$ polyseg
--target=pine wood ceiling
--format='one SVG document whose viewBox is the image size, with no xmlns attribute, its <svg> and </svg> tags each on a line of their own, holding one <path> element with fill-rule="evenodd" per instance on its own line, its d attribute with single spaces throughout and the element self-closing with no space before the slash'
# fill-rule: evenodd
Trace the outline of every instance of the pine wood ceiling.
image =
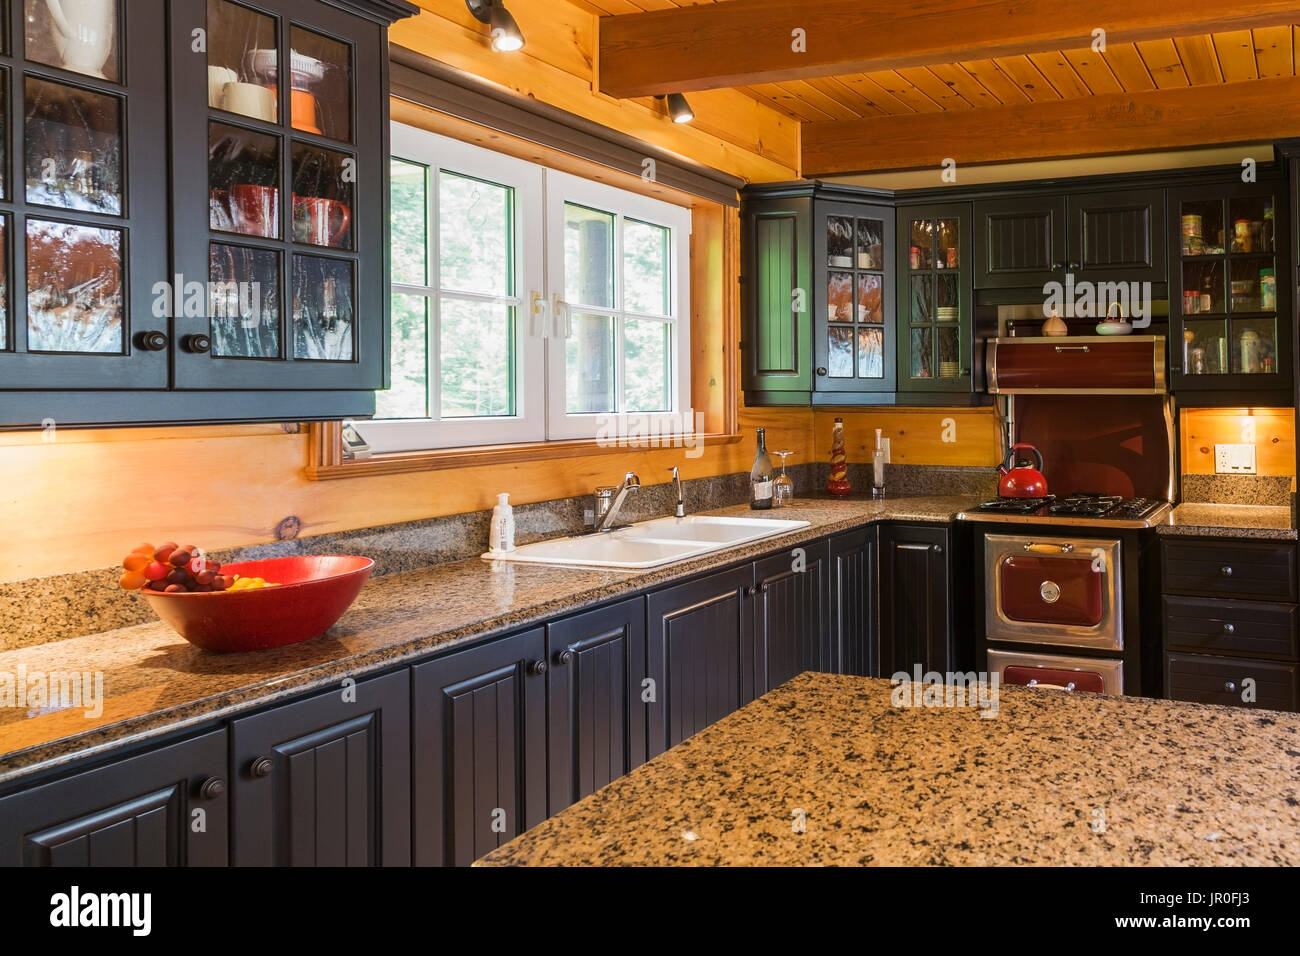
<svg viewBox="0 0 1300 956">
<path fill-rule="evenodd" d="M 1086 48 L 866 73 L 851 74 L 739 87 L 745 94 L 799 121 L 813 122 L 974 109 L 1120 93 L 1237 82 L 1262 78 L 1295 76 L 1300 54 L 1300 24 L 1110 45 L 1103 57 Z M 597 0 L 581 4 L 601 15 L 617 15 L 686 7 L 719 0 Z"/>
</svg>

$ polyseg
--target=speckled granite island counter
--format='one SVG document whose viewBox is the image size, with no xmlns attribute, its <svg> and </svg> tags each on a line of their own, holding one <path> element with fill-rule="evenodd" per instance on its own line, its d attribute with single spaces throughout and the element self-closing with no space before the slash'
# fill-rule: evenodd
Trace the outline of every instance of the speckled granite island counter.
<svg viewBox="0 0 1300 956">
<path fill-rule="evenodd" d="M 1178 505 L 1170 514 L 1166 522 L 1156 528 L 1156 534 L 1206 537 L 1249 538 L 1296 541 L 1297 536 L 1290 507 L 1278 506 L 1201 503 L 1194 502 Z"/>
<path fill-rule="evenodd" d="M 1300 714 L 1001 687 L 996 716 L 987 719 L 968 707 L 894 707 L 889 681 L 806 672 L 484 857 L 483 865 L 1061 865 L 1300 865 Z"/>
<path fill-rule="evenodd" d="M 780 511 L 754 512 L 741 505 L 707 513 L 807 519 L 811 527 L 647 571 L 629 572 L 469 560 L 373 579 L 335 627 L 320 637 L 294 646 L 252 653 L 214 654 L 196 649 L 160 622 L 0 652 L 0 675 L 64 672 L 97 673 L 103 676 L 102 706 L 97 714 L 78 708 L 0 706 L 0 784 L 127 744 L 151 739 L 322 688 L 335 686 L 345 677 L 358 679 L 452 647 L 508 633 L 623 597 L 876 521 L 945 521 L 977 500 L 970 497 L 914 497 L 881 502 L 806 500 Z"/>
</svg>

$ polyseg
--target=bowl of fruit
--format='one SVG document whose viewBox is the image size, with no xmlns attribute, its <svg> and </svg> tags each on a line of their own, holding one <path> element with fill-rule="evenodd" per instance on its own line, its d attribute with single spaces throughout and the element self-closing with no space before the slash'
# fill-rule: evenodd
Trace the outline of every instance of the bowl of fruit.
<svg viewBox="0 0 1300 956">
<path fill-rule="evenodd" d="M 141 545 L 123 560 L 124 572 L 119 582 L 124 589 L 139 591 L 161 619 L 192 644 L 210 651 L 243 651 L 285 646 L 314 638 L 333 626 L 357 597 L 374 567 L 372 559 L 355 556 L 299 556 L 220 564 L 193 547 L 167 542 L 161 546 Z"/>
</svg>

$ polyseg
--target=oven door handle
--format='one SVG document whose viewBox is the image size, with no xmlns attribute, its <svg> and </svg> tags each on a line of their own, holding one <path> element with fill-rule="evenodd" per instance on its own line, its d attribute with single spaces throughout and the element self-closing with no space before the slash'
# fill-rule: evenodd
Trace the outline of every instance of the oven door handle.
<svg viewBox="0 0 1300 956">
<path fill-rule="evenodd" d="M 1059 544 L 1045 543 L 1039 543 L 1030 541 L 1023 544 L 1023 551 L 1031 553 L 1038 553 L 1053 554 L 1057 553 L 1066 554 L 1073 552 L 1075 546 L 1070 543 Z"/>
<path fill-rule="evenodd" d="M 1072 692 L 1076 689 L 1076 685 L 1073 681 L 1066 685 L 1048 684 L 1041 683 L 1036 679 L 1032 679 L 1024 686 L 1035 688 L 1058 690 L 1066 692 Z"/>
</svg>

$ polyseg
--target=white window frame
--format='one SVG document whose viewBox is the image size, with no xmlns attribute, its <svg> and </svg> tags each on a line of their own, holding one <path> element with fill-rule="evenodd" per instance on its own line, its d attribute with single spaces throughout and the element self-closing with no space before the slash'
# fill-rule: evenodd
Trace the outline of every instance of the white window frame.
<svg viewBox="0 0 1300 956">
<path fill-rule="evenodd" d="M 542 208 L 544 195 L 543 169 L 538 165 L 420 129 L 393 123 L 391 156 L 428 167 L 427 229 L 428 287 L 392 282 L 390 292 L 423 295 L 429 298 L 427 352 L 430 361 L 429 406 L 437 410 L 441 386 L 439 355 L 440 308 L 444 298 L 502 303 L 515 307 L 514 331 L 516 372 L 515 415 L 445 419 L 432 418 L 375 420 L 355 423 L 375 453 L 532 441 L 540 437 L 545 426 L 545 365 L 543 351 L 532 347 L 531 291 L 542 289 L 544 276 Z M 514 287 L 508 297 L 442 291 L 440 269 L 439 175 L 443 170 L 514 189 Z"/>
<path fill-rule="evenodd" d="M 508 303 L 515 308 L 516 415 L 450 419 L 378 419 L 353 423 L 375 453 L 427 451 L 474 446 L 613 437 L 623 434 L 618 413 L 568 414 L 565 390 L 566 337 L 571 333 L 564 295 L 564 205 L 570 202 L 615 214 L 615 309 L 583 309 L 589 312 L 614 315 L 618 324 L 615 378 L 618 404 L 622 403 L 623 380 L 621 322 L 638 314 L 623 309 L 622 220 L 633 219 L 669 229 L 669 316 L 644 316 L 657 321 L 666 321 L 670 329 L 670 411 L 630 413 L 642 435 L 695 434 L 690 397 L 690 209 L 558 171 L 434 133 L 393 122 L 391 157 L 426 166 L 430 171 L 428 186 L 428 287 L 393 282 L 389 291 L 429 297 L 427 352 L 431 372 L 438 368 L 439 307 L 443 297 Z M 442 291 L 439 270 L 438 172 L 445 170 L 514 189 L 514 290 L 506 297 Z M 430 406 L 436 409 L 441 382 L 432 373 L 428 385 Z"/>
<path fill-rule="evenodd" d="M 681 434 L 681 414 L 690 410 L 689 352 L 689 251 L 692 215 L 689 209 L 550 169 L 546 178 L 547 275 L 552 297 L 559 296 L 562 316 L 575 306 L 563 301 L 566 287 L 564 271 L 565 204 L 571 203 L 615 215 L 613 260 L 614 308 L 581 307 L 583 313 L 612 316 L 615 320 L 616 366 L 614 370 L 616 401 L 621 407 L 624 377 L 621 325 L 626 317 L 666 321 L 670 330 L 670 409 L 658 412 L 628 412 L 656 435 Z M 641 316 L 623 307 L 623 223 L 626 218 L 668 228 L 669 316 Z M 620 413 L 567 413 L 565 341 L 548 342 L 548 438 L 553 439 L 594 438 L 611 432 L 611 418 Z M 687 422 L 686 432 L 694 433 L 693 423 Z"/>
</svg>

